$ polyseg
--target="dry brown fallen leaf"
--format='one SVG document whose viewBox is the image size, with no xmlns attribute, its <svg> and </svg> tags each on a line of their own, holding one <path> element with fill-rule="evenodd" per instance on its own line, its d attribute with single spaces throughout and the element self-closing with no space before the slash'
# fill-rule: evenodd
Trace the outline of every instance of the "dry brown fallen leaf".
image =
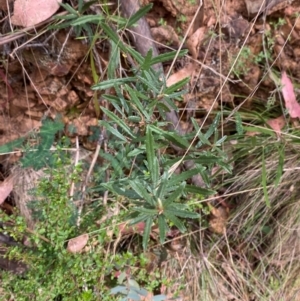
<svg viewBox="0 0 300 301">
<path fill-rule="evenodd" d="M 291 81 L 288 77 L 285 71 L 282 72 L 281 82 L 283 86 L 282 88 L 282 92 L 286 107 L 291 117 L 294 118 L 300 117 L 300 104 L 297 102 L 295 94 L 293 85 Z"/>
<path fill-rule="evenodd" d="M 213 232 L 219 234 L 223 234 L 226 228 L 227 221 L 229 214 L 229 209 L 221 206 L 217 208 L 213 207 L 211 209 L 211 214 L 209 222 L 209 229 Z"/>
<path fill-rule="evenodd" d="M 71 253 L 77 253 L 81 251 L 86 245 L 88 241 L 89 237 L 89 235 L 87 234 L 83 234 L 79 236 L 69 240 L 67 248 L 67 252 L 68 251 Z"/>
<path fill-rule="evenodd" d="M 277 118 L 271 119 L 267 121 L 267 123 L 275 132 L 278 137 L 279 137 L 281 133 L 281 129 L 285 126 L 285 119 L 283 115 Z"/>
<path fill-rule="evenodd" d="M 14 14 L 11 19 L 12 24 L 14 25 L 26 27 L 33 26 L 49 18 L 58 10 L 60 6 L 59 4 L 63 0 L 16 0 L 14 4 Z"/>
<path fill-rule="evenodd" d="M 207 27 L 200 27 L 189 37 L 186 43 L 186 45 L 189 50 L 191 54 L 193 59 L 197 59 L 200 46 L 205 37 L 205 35 L 207 31 Z"/>
<path fill-rule="evenodd" d="M 177 72 L 173 74 L 167 79 L 166 83 L 167 87 L 169 87 L 182 80 L 192 75 L 195 69 L 196 65 L 191 63 Z"/>
<path fill-rule="evenodd" d="M 7 178 L 2 182 L 0 184 L 0 205 L 2 204 L 11 192 L 13 188 L 13 177 L 11 176 Z"/>
</svg>

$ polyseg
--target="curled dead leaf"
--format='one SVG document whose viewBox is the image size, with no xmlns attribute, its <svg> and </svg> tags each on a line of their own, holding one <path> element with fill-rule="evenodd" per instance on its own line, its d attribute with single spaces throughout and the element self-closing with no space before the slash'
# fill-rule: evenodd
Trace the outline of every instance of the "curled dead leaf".
<svg viewBox="0 0 300 301">
<path fill-rule="evenodd" d="M 83 234 L 81 235 L 69 240 L 67 248 L 67 252 L 68 251 L 71 253 L 77 253 L 81 251 L 86 245 L 88 241 L 89 237 L 89 235 L 87 234 Z"/>
</svg>

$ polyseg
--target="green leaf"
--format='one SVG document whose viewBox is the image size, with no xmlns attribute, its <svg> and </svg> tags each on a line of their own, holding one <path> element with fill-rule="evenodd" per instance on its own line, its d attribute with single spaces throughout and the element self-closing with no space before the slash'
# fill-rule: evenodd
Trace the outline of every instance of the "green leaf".
<svg viewBox="0 0 300 301">
<path fill-rule="evenodd" d="M 201 216 L 197 213 L 183 210 L 179 210 L 175 208 L 172 208 L 168 207 L 165 211 L 164 209 L 164 214 L 170 214 L 179 217 L 184 218 L 188 218 L 195 219 L 200 217 Z"/>
<path fill-rule="evenodd" d="M 168 183 L 170 186 L 174 186 L 179 184 L 186 180 L 191 178 L 193 176 L 199 173 L 199 169 L 195 168 L 197 169 L 193 169 L 186 171 L 182 172 L 178 175 L 173 175 L 170 179 Z"/>
<path fill-rule="evenodd" d="M 164 90 L 163 93 L 167 95 L 172 93 L 185 86 L 189 81 L 189 77 L 185 78 L 177 82 Z"/>
<path fill-rule="evenodd" d="M 163 200 L 162 201 L 163 206 L 164 210 L 172 203 L 174 203 L 182 194 L 186 184 L 185 182 L 182 182 L 179 186 L 167 199 Z"/>
<path fill-rule="evenodd" d="M 164 215 L 159 215 L 158 218 L 158 225 L 159 231 L 160 243 L 163 244 L 165 242 L 166 234 L 169 228 L 166 222 L 165 217 Z"/>
<path fill-rule="evenodd" d="M 152 197 L 148 192 L 144 186 L 144 184 L 143 184 L 136 179 L 137 180 L 130 180 L 129 183 L 131 188 L 143 199 L 149 204 L 154 207 L 155 207 L 155 203 Z"/>
<path fill-rule="evenodd" d="M 206 165 L 213 164 L 219 164 L 222 160 L 222 159 L 216 156 L 212 155 L 200 155 L 192 159 L 195 163 L 200 164 Z"/>
<path fill-rule="evenodd" d="M 209 189 L 199 187 L 192 185 L 186 185 L 185 189 L 185 193 L 186 192 L 194 194 L 199 194 L 203 196 L 208 196 L 216 193 L 216 191 Z"/>
<path fill-rule="evenodd" d="M 131 220 L 129 224 L 130 225 L 134 225 L 141 222 L 145 222 L 149 217 L 149 215 L 145 214 L 141 214 Z"/>
<path fill-rule="evenodd" d="M 113 127 L 107 122 L 102 120 L 101 122 L 100 120 L 100 125 L 102 125 L 111 133 L 122 141 L 126 142 L 127 140 L 127 138 L 122 134 L 118 131 L 119 130 Z"/>
<path fill-rule="evenodd" d="M 151 65 L 155 65 L 155 64 L 164 62 L 173 60 L 175 56 L 180 57 L 182 57 L 188 54 L 188 50 L 182 50 L 178 53 L 179 52 L 177 51 L 172 51 L 161 54 L 151 59 Z"/>
<path fill-rule="evenodd" d="M 271 207 L 268 194 L 267 183 L 267 173 L 265 163 L 265 150 L 266 149 L 262 148 L 262 176 L 261 181 L 263 189 L 264 196 L 266 204 L 266 206 L 270 208 Z"/>
<path fill-rule="evenodd" d="M 218 112 L 215 118 L 209 127 L 206 133 L 205 134 L 205 138 L 207 139 L 211 137 L 213 133 L 217 130 L 220 120 L 221 114 L 219 113 Z"/>
<path fill-rule="evenodd" d="M 150 120 L 151 118 L 150 114 L 148 114 L 148 109 L 145 109 L 144 107 L 137 96 L 137 91 L 136 91 L 127 85 L 125 85 L 125 89 L 126 89 L 130 96 L 130 99 L 137 108 L 141 114 L 145 116 L 146 120 Z"/>
<path fill-rule="evenodd" d="M 76 18 L 71 24 L 73 26 L 79 26 L 88 23 L 98 24 L 101 21 L 105 19 L 103 16 L 97 15 L 87 15 Z"/>
<path fill-rule="evenodd" d="M 117 161 L 116 157 L 106 152 L 101 152 L 101 157 L 109 162 L 113 168 L 113 169 L 116 174 L 116 175 L 121 176 L 123 175 L 122 166 L 118 160 Z"/>
<path fill-rule="evenodd" d="M 236 130 L 238 134 L 238 135 L 242 135 L 244 134 L 244 130 L 242 122 L 241 116 L 237 111 L 235 114 L 236 126 Z"/>
<path fill-rule="evenodd" d="M 114 87 L 122 85 L 128 82 L 134 82 L 137 80 L 133 77 L 128 77 L 126 78 L 119 78 L 111 79 L 104 81 L 101 82 L 92 86 L 91 89 L 94 90 L 105 90 Z"/>
<path fill-rule="evenodd" d="M 149 4 L 145 6 L 140 9 L 133 15 L 129 18 L 127 26 L 130 27 L 132 26 L 139 20 L 148 12 L 151 10 L 153 5 L 151 4 Z"/>
<path fill-rule="evenodd" d="M 151 176 L 152 182 L 153 185 L 156 186 L 158 182 L 159 176 L 159 172 L 158 161 L 155 152 L 155 147 L 154 140 L 151 129 L 148 127 L 147 126 L 146 133 L 146 151 L 148 166 L 149 171 Z"/>
<path fill-rule="evenodd" d="M 151 66 L 152 50 L 151 48 L 147 53 L 144 59 L 144 61 L 141 66 L 141 68 L 140 66 L 141 70 L 149 70 Z"/>
<path fill-rule="evenodd" d="M 159 88 L 157 87 L 156 86 L 153 80 L 154 79 L 147 79 L 143 76 L 137 76 L 138 80 L 142 82 L 149 90 L 157 94 L 159 94 Z M 144 70 L 145 75 L 147 74 L 146 70 L 145 72 Z"/>
<path fill-rule="evenodd" d="M 145 215 L 148 215 L 150 218 L 150 216 L 154 216 L 158 214 L 158 211 L 155 209 L 151 209 L 143 207 L 133 207 L 132 210 L 137 212 L 142 213 Z"/>
<path fill-rule="evenodd" d="M 155 194 L 158 199 L 164 199 L 165 194 L 169 185 L 168 182 L 168 174 L 166 173 L 164 173 L 161 177 L 159 185 L 156 191 L 154 192 L 157 194 Z"/>
<path fill-rule="evenodd" d="M 133 138 L 135 138 L 135 136 L 131 130 L 126 124 L 123 120 L 122 120 L 116 115 L 105 108 L 101 106 L 102 111 L 112 120 L 121 128 L 130 136 Z"/>
<path fill-rule="evenodd" d="M 22 146 L 25 139 L 25 136 L 24 138 L 20 138 L 12 141 L 1 146 L 0 147 L 0 154 L 3 155 L 9 153 L 10 153 L 16 149 L 16 148 L 20 148 Z"/>
<path fill-rule="evenodd" d="M 153 221 L 153 219 L 151 218 L 149 218 L 146 220 L 145 227 L 143 235 L 143 239 L 142 246 L 143 244 L 143 249 L 146 250 L 148 243 L 150 235 L 152 225 Z"/>
<path fill-rule="evenodd" d="M 111 48 L 109 61 L 108 68 L 108 78 L 111 79 L 115 79 L 115 73 L 120 64 L 120 53 L 119 48 L 115 42 L 111 40 L 110 41 Z"/>
<path fill-rule="evenodd" d="M 280 182 L 283 172 L 284 163 L 285 155 L 284 146 L 281 146 L 281 144 L 278 148 L 278 155 L 279 155 L 277 171 L 276 172 L 276 177 L 275 182 L 274 184 L 276 188 Z"/>
<path fill-rule="evenodd" d="M 190 144 L 184 137 L 174 132 L 164 132 L 164 134 L 163 134 L 166 139 L 178 146 L 182 148 L 188 148 Z"/>
<path fill-rule="evenodd" d="M 167 211 L 163 213 L 167 219 L 173 223 L 180 231 L 180 232 L 184 233 L 186 231 L 186 227 L 184 225 L 174 214 L 170 213 Z"/>
<path fill-rule="evenodd" d="M 122 42 L 116 32 L 111 29 L 105 22 L 102 22 L 100 23 L 102 28 L 110 39 L 114 41 L 117 45 L 124 53 L 128 53 L 132 55 L 137 61 L 140 65 L 143 61 L 143 58 L 141 54 L 136 51 L 132 48 L 130 47 L 126 47 Z"/>
<path fill-rule="evenodd" d="M 81 8 L 80 10 L 79 8 L 79 12 L 82 14 L 87 11 L 90 7 L 92 5 L 98 2 L 97 0 L 91 0 L 93 1 L 89 1 L 85 3 L 82 1 L 84 3 Z"/>
<path fill-rule="evenodd" d="M 70 13 L 75 15 L 78 16 L 78 12 L 71 6 L 69 4 L 59 3 L 64 9 Z"/>
<path fill-rule="evenodd" d="M 255 132 L 266 134 L 272 137 L 276 137 L 274 136 L 276 135 L 272 129 L 264 128 L 257 126 L 258 127 L 254 126 L 244 126 L 244 131 Z"/>
</svg>

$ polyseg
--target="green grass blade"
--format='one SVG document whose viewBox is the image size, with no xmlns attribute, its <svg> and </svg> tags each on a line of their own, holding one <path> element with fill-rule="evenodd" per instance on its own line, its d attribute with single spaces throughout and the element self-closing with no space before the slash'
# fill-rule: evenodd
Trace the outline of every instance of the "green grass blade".
<svg viewBox="0 0 300 301">
<path fill-rule="evenodd" d="M 261 182 L 263 189 L 264 196 L 267 207 L 271 208 L 270 207 L 270 203 L 268 194 L 267 185 L 267 175 L 265 161 L 265 151 L 263 147 L 262 150 L 262 178 Z"/>
<path fill-rule="evenodd" d="M 285 155 L 284 146 L 280 145 L 278 148 L 279 159 L 278 160 L 278 165 L 276 173 L 275 186 L 276 188 L 280 182 L 283 173 L 284 163 Z"/>
</svg>

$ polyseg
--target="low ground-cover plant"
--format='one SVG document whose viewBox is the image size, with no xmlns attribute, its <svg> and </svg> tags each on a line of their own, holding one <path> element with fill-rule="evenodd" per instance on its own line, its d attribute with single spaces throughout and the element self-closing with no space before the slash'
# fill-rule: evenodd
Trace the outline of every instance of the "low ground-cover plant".
<svg viewBox="0 0 300 301">
<path fill-rule="evenodd" d="M 135 50 L 124 45 L 117 34 L 106 24 L 99 22 L 111 43 L 113 51 L 108 70 L 108 79 L 93 86 L 93 90 L 106 91 L 101 97 L 107 101 L 108 107 L 101 107 L 102 118 L 99 124 L 103 137 L 107 145 L 107 150 L 101 149 L 99 155 L 102 159 L 103 165 L 95 168 L 93 188 L 88 193 L 96 192 L 101 196 L 105 191 L 109 191 L 109 201 L 105 207 L 101 205 L 101 197 L 97 204 L 88 204 L 82 201 L 83 209 L 81 213 L 69 194 L 72 182 L 80 186 L 82 169 L 78 166 L 66 168 L 71 163 L 60 148 L 61 137 L 57 143 L 57 151 L 53 154 L 50 149 L 62 128 L 62 124 L 58 121 L 45 120 L 35 146 L 24 150 L 23 165 L 39 169 L 43 166 L 46 177 L 41 179 L 33 192 L 31 206 L 33 210 L 35 222 L 34 229 L 29 232 L 25 225 L 9 233 L 19 238 L 21 234 L 28 236 L 28 247 L 18 246 L 11 248 L 7 253 L 9 258 L 21 260 L 29 267 L 23 275 L 4 273 L 2 277 L 2 286 L 8 299 L 27 300 L 114 300 L 110 292 L 123 293 L 127 290 L 118 291 L 114 272 L 126 271 L 141 264 L 139 254 L 131 257 L 123 250 L 116 265 L 115 254 L 110 245 L 113 236 L 108 235 L 107 227 L 126 221 L 132 224 L 144 223 L 142 244 L 138 248 L 139 252 L 146 251 L 151 245 L 153 225 L 158 227 L 159 239 L 153 243 L 163 245 L 169 230 L 175 228 L 184 233 L 188 228 L 187 221 L 191 219 L 201 219 L 200 212 L 196 212 L 188 206 L 186 200 L 191 193 L 204 197 L 215 193 L 210 187 L 212 169 L 217 165 L 226 171 L 230 170 L 225 153 L 220 149 L 225 138 L 218 139 L 219 114 L 205 133 L 193 119 L 194 132 L 183 136 L 179 135 L 165 120 L 165 115 L 170 109 L 176 110 L 175 100 L 181 100 L 187 78 L 167 88 L 165 77 L 152 69 L 153 65 L 173 59 L 175 51 L 152 58 L 151 49 L 144 58 Z M 83 233 L 88 233 L 90 237 L 86 248 L 80 253 L 67 252 L 67 241 Z M 116 70 L 120 69 L 121 52 L 130 55 L 136 63 L 127 77 L 116 77 Z M 122 209 L 118 216 L 105 218 L 100 230 L 96 224 L 96 218 L 101 219 L 114 207 L 119 205 Z M 192 185 L 191 178 L 197 174 L 201 174 L 206 187 L 197 187 Z M 176 172 L 188 160 L 194 160 L 193 169 Z M 145 275 L 136 272 L 133 276 L 137 282 L 146 282 Z M 198 143 L 194 145 L 191 139 L 197 135 Z M 106 178 L 106 170 L 110 170 L 110 178 Z M 36 162 L 34 153 L 41 159 Z M 82 222 L 77 223 L 79 213 Z M 181 154 L 188 149 L 188 154 Z M 19 147 L 23 141 L 18 141 Z M 200 150 L 205 145 L 205 151 Z M 111 89 L 115 92 L 107 93 Z"/>
</svg>

